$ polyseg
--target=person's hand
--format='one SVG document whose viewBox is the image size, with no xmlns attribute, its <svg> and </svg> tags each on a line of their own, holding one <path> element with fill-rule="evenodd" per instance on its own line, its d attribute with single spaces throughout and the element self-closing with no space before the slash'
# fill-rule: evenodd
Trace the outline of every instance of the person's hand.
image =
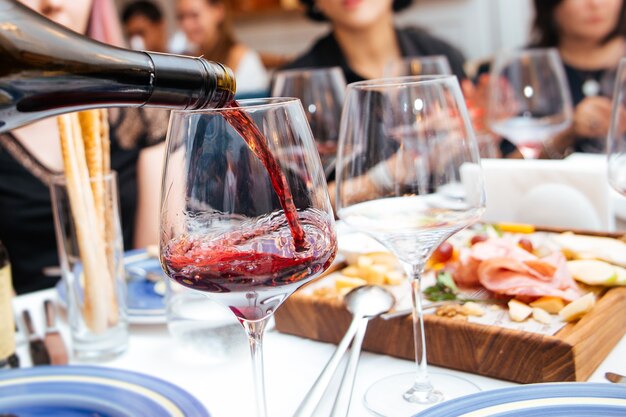
<svg viewBox="0 0 626 417">
<path fill-rule="evenodd" d="M 573 131 L 575 135 L 581 137 L 602 138 L 606 137 L 609 129 L 611 118 L 611 108 L 612 104 L 610 99 L 605 97 L 587 97 L 580 102 L 574 109 Z"/>
<path fill-rule="evenodd" d="M 489 74 L 484 74 L 480 76 L 476 85 L 473 84 L 470 80 L 466 79 L 461 82 L 461 86 L 466 102 L 466 103 L 475 131 L 480 132 L 487 130 L 486 118 L 488 94 Z"/>
</svg>

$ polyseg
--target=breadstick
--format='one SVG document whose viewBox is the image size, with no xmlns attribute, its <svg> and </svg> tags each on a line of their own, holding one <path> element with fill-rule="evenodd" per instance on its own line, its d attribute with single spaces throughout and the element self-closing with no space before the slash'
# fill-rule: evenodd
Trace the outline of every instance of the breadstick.
<svg viewBox="0 0 626 417">
<path fill-rule="evenodd" d="M 75 225 L 79 250 L 85 278 L 84 297 L 84 311 L 86 324 L 95 333 L 100 333 L 107 329 L 108 325 L 111 321 L 110 314 L 109 300 L 114 297 L 112 283 L 106 261 L 106 251 L 103 239 L 99 238 L 100 227 L 98 223 L 98 218 L 85 155 L 85 151 L 79 119 L 76 114 L 58 116 L 62 151 L 65 167 L 67 187 L 71 210 Z"/>
<path fill-rule="evenodd" d="M 99 110 L 88 110 L 77 113 L 82 133 L 82 140 L 84 144 L 86 162 L 88 170 L 97 215 L 98 233 L 101 239 L 105 239 L 106 234 L 105 231 L 105 197 L 104 180 L 103 176 L 105 173 L 104 169 L 103 146 L 101 135 L 101 118 Z"/>
<path fill-rule="evenodd" d="M 103 166 L 103 172 L 108 175 L 111 171 L 110 156 L 110 141 L 109 130 L 108 113 L 106 109 L 99 109 L 100 117 L 101 138 L 102 144 Z"/>
<path fill-rule="evenodd" d="M 112 189 L 107 187 L 105 190 L 106 197 L 104 211 L 104 226 L 106 241 L 106 254 L 110 276 L 114 289 L 116 285 L 115 282 L 116 277 L 124 276 L 123 263 L 116 264 L 115 254 L 116 250 L 115 246 L 118 242 L 118 235 L 121 240 L 121 233 L 116 228 L 116 224 L 113 220 L 113 207 L 114 201 L 117 201 L 117 196 L 111 196 Z M 109 130 L 108 113 L 106 109 L 100 109 L 99 112 L 103 165 L 103 175 L 108 175 L 111 173 L 110 152 L 110 141 Z M 115 291 L 113 290 L 111 302 L 113 315 L 109 316 L 109 323 L 112 325 L 117 324 L 118 316 L 117 300 Z"/>
</svg>

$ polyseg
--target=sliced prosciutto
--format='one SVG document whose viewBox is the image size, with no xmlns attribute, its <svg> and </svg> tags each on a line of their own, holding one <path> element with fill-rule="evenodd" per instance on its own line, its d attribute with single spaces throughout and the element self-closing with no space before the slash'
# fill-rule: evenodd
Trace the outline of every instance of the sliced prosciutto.
<svg viewBox="0 0 626 417">
<path fill-rule="evenodd" d="M 559 253 L 555 253 L 563 259 L 557 260 L 558 264 L 562 263 L 563 267 L 553 264 L 554 259 L 548 261 L 544 259 L 527 262 L 520 262 L 507 258 L 495 258 L 481 262 L 478 271 L 479 282 L 486 288 L 495 293 L 519 298 L 532 299 L 544 296 L 552 296 L 561 298 L 567 301 L 572 301 L 580 297 L 580 293 L 568 272 L 565 268 L 565 257 Z M 573 286 L 569 285 L 571 279 Z"/>
<path fill-rule="evenodd" d="M 461 285 L 479 284 L 497 294 L 526 299 L 533 299 L 544 296 L 554 296 L 569 301 L 577 299 L 581 295 L 577 286 L 567 268 L 565 256 L 559 251 L 543 258 L 538 257 L 518 247 L 516 243 L 507 239 L 491 239 L 474 245 L 461 261 L 461 264 L 455 273 L 455 281 Z"/>
<path fill-rule="evenodd" d="M 508 239 L 499 239 L 494 238 L 474 244 L 469 248 L 465 248 L 460 251 L 460 262 L 454 267 L 454 278 L 457 285 L 464 287 L 470 287 L 480 285 L 478 274 L 478 268 L 483 261 L 495 258 L 505 258 L 517 260 L 523 262 L 537 259 L 537 257 L 521 248 L 515 243 Z"/>
</svg>

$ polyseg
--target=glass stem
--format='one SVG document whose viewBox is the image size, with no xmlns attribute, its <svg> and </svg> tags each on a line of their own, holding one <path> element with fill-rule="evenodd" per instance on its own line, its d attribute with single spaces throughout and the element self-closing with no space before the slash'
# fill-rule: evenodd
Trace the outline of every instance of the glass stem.
<svg viewBox="0 0 626 417">
<path fill-rule="evenodd" d="M 257 417 L 267 417 L 267 411 L 265 391 L 263 356 L 262 344 L 264 331 L 270 317 L 256 321 L 243 321 L 243 325 L 248 335 L 250 349 L 252 362 L 257 412 Z"/>
<path fill-rule="evenodd" d="M 425 264 L 422 262 L 417 264 L 405 265 L 406 273 L 410 280 L 413 312 L 412 316 L 413 322 L 416 369 L 415 381 L 413 385 L 409 390 L 404 393 L 404 399 L 410 402 L 421 403 L 425 404 L 439 401 L 440 393 L 434 390 L 428 375 L 427 355 L 425 339 L 421 287 L 421 277 L 424 270 Z"/>
</svg>

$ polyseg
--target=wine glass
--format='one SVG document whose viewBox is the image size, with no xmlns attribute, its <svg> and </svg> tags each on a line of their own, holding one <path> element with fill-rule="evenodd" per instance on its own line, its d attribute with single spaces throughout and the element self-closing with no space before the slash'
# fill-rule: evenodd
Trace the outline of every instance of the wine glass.
<svg viewBox="0 0 626 417">
<path fill-rule="evenodd" d="M 426 407 L 443 400 L 477 391 L 477 387 L 468 381 L 450 375 L 428 374 L 421 297 L 421 279 L 426 262 L 432 252 L 448 237 L 478 220 L 484 209 L 485 200 L 482 173 L 476 142 L 459 84 L 455 76 L 417 76 L 365 81 L 349 85 L 342 118 L 337 167 L 337 216 L 351 227 L 370 235 L 386 246 L 404 264 L 412 289 L 414 336 L 417 368 L 415 372 L 388 377 L 376 383 L 366 392 L 365 404 L 375 415 L 388 416 L 412 415 Z"/>
<path fill-rule="evenodd" d="M 343 73 L 340 67 L 285 70 L 275 72 L 273 80 L 272 97 L 295 97 L 300 99 L 315 139 L 324 170 L 327 178 L 331 178 L 334 174 L 341 112 L 345 93 L 346 83 Z"/>
<path fill-rule="evenodd" d="M 622 195 L 626 196 L 626 58 L 623 58 L 620 62 L 616 77 L 613 98 L 611 122 L 607 139 L 608 171 L 609 181 L 613 188 Z"/>
<path fill-rule="evenodd" d="M 251 350 L 256 393 L 258 417 L 266 417 L 262 353 L 262 338 L 265 326 L 272 314 L 291 293 L 323 272 L 334 259 L 337 247 L 333 214 L 322 169 L 304 112 L 298 98 L 242 100 L 237 107 L 196 111 L 172 111 L 167 138 L 167 150 L 162 187 L 160 248 L 161 264 L 169 278 L 184 286 L 205 293 L 231 310 L 246 330 Z M 296 155 L 282 150 L 300 147 L 304 152 Z"/>
<path fill-rule="evenodd" d="M 490 72 L 487 114 L 487 122 L 494 132 L 512 141 L 518 148 L 524 157 L 528 159 L 537 158 L 542 150 L 543 142 L 568 128 L 572 122 L 573 114 L 572 103 L 561 59 L 556 49 L 550 48 L 507 51 L 497 57 Z"/>
<path fill-rule="evenodd" d="M 384 77 L 414 76 L 421 75 L 452 75 L 452 71 L 447 57 L 443 55 L 434 55 L 430 56 L 420 56 L 406 57 L 393 60 L 387 63 L 384 68 L 383 73 Z"/>
</svg>

